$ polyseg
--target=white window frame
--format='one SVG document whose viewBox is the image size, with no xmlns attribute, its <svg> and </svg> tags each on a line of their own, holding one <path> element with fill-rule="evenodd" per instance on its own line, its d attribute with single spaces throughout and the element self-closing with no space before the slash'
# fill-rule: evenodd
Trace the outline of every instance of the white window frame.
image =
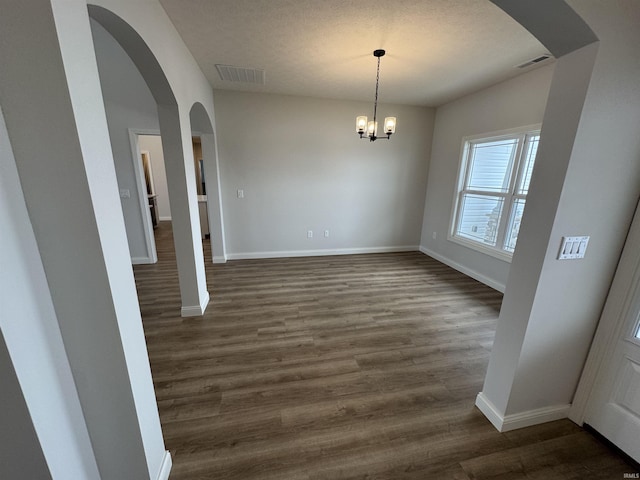
<svg viewBox="0 0 640 480">
<path fill-rule="evenodd" d="M 526 135 L 540 135 L 541 123 L 517 128 L 482 134 L 467 136 L 462 139 L 461 154 L 457 173 L 453 204 L 450 220 L 450 227 L 447 235 L 448 240 L 471 249 L 494 257 L 510 263 L 514 254 L 503 248 L 512 206 L 515 199 L 526 199 L 527 194 L 518 194 L 514 191 L 521 180 L 526 162 L 523 157 L 523 150 L 525 146 Z M 494 141 L 513 138 L 520 138 L 515 155 L 517 161 L 513 165 L 515 172 L 510 175 L 508 192 L 492 192 L 491 196 L 500 197 L 504 199 L 495 247 L 488 245 L 459 236 L 456 232 L 460 221 L 460 206 L 463 193 L 470 194 L 476 193 L 484 196 L 488 195 L 486 191 L 464 190 L 465 181 L 468 176 L 471 165 L 469 161 L 469 151 L 472 143 Z"/>
</svg>

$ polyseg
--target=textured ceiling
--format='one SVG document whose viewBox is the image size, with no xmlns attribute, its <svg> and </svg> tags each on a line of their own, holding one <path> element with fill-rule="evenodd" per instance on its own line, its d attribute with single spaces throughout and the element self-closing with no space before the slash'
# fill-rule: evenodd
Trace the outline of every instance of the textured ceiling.
<svg viewBox="0 0 640 480">
<path fill-rule="evenodd" d="M 375 89 L 376 60 L 372 55 L 373 49 L 382 48 L 388 51 L 381 61 L 380 102 L 435 106 L 523 72 L 514 67 L 546 52 L 545 48 L 528 32 L 488 0 L 375 0 L 357 2 L 348 0 L 159 0 L 214 88 L 357 100 L 371 100 Z M 221 81 L 214 64 L 265 69 L 266 85 L 255 85 Z"/>
</svg>

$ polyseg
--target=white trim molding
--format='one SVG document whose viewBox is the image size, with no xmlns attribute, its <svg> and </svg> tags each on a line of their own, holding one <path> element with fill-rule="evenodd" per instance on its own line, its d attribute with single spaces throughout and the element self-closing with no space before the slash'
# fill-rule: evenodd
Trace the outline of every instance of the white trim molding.
<svg viewBox="0 0 640 480">
<path fill-rule="evenodd" d="M 227 257 L 225 256 L 213 256 L 212 259 L 212 263 L 215 264 L 223 264 L 227 262 Z"/>
<path fill-rule="evenodd" d="M 477 396 L 475 404 L 478 408 L 499 432 L 505 432 L 531 426 L 567 418 L 571 407 L 571 404 L 553 406 L 507 415 L 503 415 L 485 395 L 481 391 Z"/>
<path fill-rule="evenodd" d="M 251 259 L 276 258 L 298 257 L 319 256 L 348 255 L 378 253 L 390 253 L 414 251 L 419 251 L 419 246 L 398 246 L 394 247 L 376 247 L 354 248 L 332 249 L 304 250 L 282 251 L 251 252 L 241 253 L 235 253 L 227 254 L 226 257 L 228 260 Z"/>
<path fill-rule="evenodd" d="M 562 419 L 568 418 L 568 414 L 572 404 L 567 404 L 565 405 L 556 405 L 505 416 L 502 429 L 503 432 L 509 431 Z"/>
<path fill-rule="evenodd" d="M 169 451 L 165 451 L 161 465 L 157 476 L 157 480 L 168 480 L 172 466 L 172 460 L 171 455 Z"/>
<path fill-rule="evenodd" d="M 148 257 L 131 257 L 131 262 L 133 265 L 142 264 L 152 264 L 156 263 L 152 258 Z"/>
<path fill-rule="evenodd" d="M 508 263 L 512 262 L 513 254 L 506 251 L 484 246 L 478 242 L 473 242 L 462 237 L 453 235 L 450 231 L 447 236 L 447 240 L 480 253 L 488 255 Z"/>
<path fill-rule="evenodd" d="M 202 316 L 206 310 L 207 306 L 209 302 L 210 298 L 208 291 L 205 291 L 205 295 L 200 300 L 200 305 L 182 306 L 181 311 L 181 317 L 189 317 Z"/>
<path fill-rule="evenodd" d="M 431 257 L 472 278 L 502 293 L 505 292 L 506 285 L 498 282 L 474 270 L 464 266 L 427 248 L 420 245 L 419 251 L 426 255 Z"/>
<path fill-rule="evenodd" d="M 138 135 L 150 134 L 147 132 L 158 132 L 153 134 L 159 135 L 160 132 L 154 130 L 150 131 L 138 129 L 129 128 L 128 131 L 136 184 L 138 195 L 138 200 L 141 216 L 147 254 L 149 261 L 140 263 L 157 263 L 157 254 L 153 227 L 146 190 L 146 182 L 144 174 L 144 168 L 142 164 L 141 151 L 139 144 Z"/>
</svg>

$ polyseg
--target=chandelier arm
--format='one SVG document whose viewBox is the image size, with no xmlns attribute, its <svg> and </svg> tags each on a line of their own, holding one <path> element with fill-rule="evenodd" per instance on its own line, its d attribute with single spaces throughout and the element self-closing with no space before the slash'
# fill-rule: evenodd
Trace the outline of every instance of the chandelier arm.
<svg viewBox="0 0 640 480">
<path fill-rule="evenodd" d="M 380 137 L 373 135 L 369 136 L 365 136 L 364 133 L 360 133 L 360 139 L 367 139 L 371 142 L 373 142 L 379 139 L 385 139 L 389 140 L 391 135 L 392 134 L 387 134 L 386 136 L 382 136 Z"/>
</svg>

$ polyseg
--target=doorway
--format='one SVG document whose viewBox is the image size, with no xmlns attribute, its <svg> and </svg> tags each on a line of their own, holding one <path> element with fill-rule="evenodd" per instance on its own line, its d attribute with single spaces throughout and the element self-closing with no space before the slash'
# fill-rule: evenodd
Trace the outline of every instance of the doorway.
<svg viewBox="0 0 640 480">
<path fill-rule="evenodd" d="M 165 165 L 165 160 L 162 145 L 162 139 L 159 131 L 130 129 L 129 132 L 137 184 L 141 193 L 140 206 L 148 251 L 152 253 L 147 261 L 132 261 L 136 264 L 157 263 L 157 253 L 155 241 L 155 233 L 160 222 L 171 222 L 172 218 Z M 201 137 L 193 135 L 192 141 L 195 177 L 197 190 L 201 235 L 203 240 L 209 238 L 209 226 L 206 187 L 205 169 L 202 151 Z"/>
<path fill-rule="evenodd" d="M 157 254 L 154 233 L 160 221 L 171 221 L 171 214 L 164 155 L 162 145 L 162 139 L 159 131 L 129 129 L 129 133 L 136 184 L 138 185 L 139 201 L 145 240 L 147 247 L 148 257 L 144 259 L 132 260 L 133 264 L 148 264 L 157 262 Z"/>
<path fill-rule="evenodd" d="M 192 135 L 192 141 L 194 161 L 194 168 L 196 180 L 196 187 L 198 202 L 198 207 L 202 241 L 210 238 L 210 232 L 208 208 L 208 200 L 206 182 L 205 168 L 203 154 L 202 143 L 200 135 Z"/>
</svg>

